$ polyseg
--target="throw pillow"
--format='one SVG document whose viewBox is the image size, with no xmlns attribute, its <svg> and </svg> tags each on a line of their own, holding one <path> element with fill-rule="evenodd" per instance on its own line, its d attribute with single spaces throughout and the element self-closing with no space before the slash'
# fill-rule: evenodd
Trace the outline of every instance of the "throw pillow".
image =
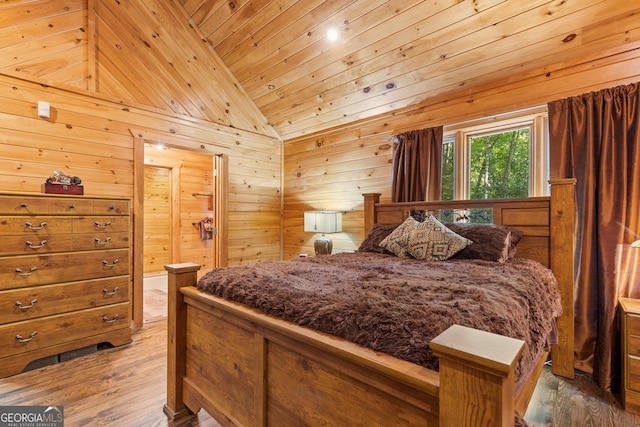
<svg viewBox="0 0 640 427">
<path fill-rule="evenodd" d="M 424 259 L 429 261 L 446 260 L 474 242 L 457 234 L 446 227 L 441 223 L 435 217 L 430 215 L 423 222 L 419 223 L 410 231 L 407 240 L 407 252 L 416 259 Z"/>
<path fill-rule="evenodd" d="M 418 259 L 424 259 L 429 261 L 440 260 L 446 260 L 473 242 L 470 240 L 460 236 L 447 228 L 433 216 L 427 216 L 423 222 L 416 221 L 413 217 L 409 217 L 380 243 L 380 246 L 392 252 L 400 257 L 407 257 L 411 256 Z"/>
</svg>

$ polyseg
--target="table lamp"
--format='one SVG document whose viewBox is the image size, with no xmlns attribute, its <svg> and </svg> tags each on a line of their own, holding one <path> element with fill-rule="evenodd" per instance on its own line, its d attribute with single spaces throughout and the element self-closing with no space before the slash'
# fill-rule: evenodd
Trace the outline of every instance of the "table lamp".
<svg viewBox="0 0 640 427">
<path fill-rule="evenodd" d="M 314 249 L 316 255 L 326 255 L 332 253 L 332 241 L 324 235 L 327 234 L 342 232 L 342 212 L 338 211 L 328 211 L 322 210 L 320 211 L 312 211 L 304 212 L 304 231 L 307 232 L 322 233 L 321 237 L 314 241 Z"/>
</svg>

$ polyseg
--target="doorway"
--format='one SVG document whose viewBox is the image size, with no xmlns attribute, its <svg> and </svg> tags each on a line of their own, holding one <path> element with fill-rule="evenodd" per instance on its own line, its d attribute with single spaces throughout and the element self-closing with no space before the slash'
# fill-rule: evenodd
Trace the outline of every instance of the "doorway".
<svg viewBox="0 0 640 427">
<path fill-rule="evenodd" d="M 220 199 L 217 189 L 219 185 L 218 176 L 222 156 L 202 153 L 174 147 L 164 146 L 140 140 L 145 149 L 136 157 L 137 185 L 136 211 L 143 213 L 134 225 L 134 248 L 134 256 L 138 262 L 134 262 L 134 278 L 133 315 L 135 327 L 141 327 L 144 322 L 166 317 L 166 298 L 167 278 L 164 265 L 187 262 L 200 264 L 203 272 L 219 266 L 220 254 L 216 226 L 219 222 L 217 204 Z M 208 224 L 209 233 L 203 232 L 203 224 Z M 163 291 L 165 296 L 158 297 Z"/>
</svg>

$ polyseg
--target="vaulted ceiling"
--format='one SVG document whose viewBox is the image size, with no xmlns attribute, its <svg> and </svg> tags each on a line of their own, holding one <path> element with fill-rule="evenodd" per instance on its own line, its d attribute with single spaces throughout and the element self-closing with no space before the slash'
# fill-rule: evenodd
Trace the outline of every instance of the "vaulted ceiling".
<svg viewBox="0 0 640 427">
<path fill-rule="evenodd" d="M 640 39 L 640 3 L 627 0 L 437 0 L 178 0 L 190 22 L 210 44 L 269 122 L 284 139 L 295 137 L 424 102 L 432 98 L 532 71 L 554 72 L 549 66 L 608 49 L 637 43 Z M 330 27 L 338 29 L 339 39 L 333 43 L 326 38 Z"/>
<path fill-rule="evenodd" d="M 242 132 L 244 138 L 290 139 L 374 117 L 382 118 L 402 111 L 493 88 L 495 82 L 543 79 L 550 73 L 564 73 L 571 65 L 640 48 L 640 3 L 636 0 L 173 0 L 13 0 L 0 3 L 0 72 L 39 79 L 45 83 L 69 85 L 93 91 L 133 105 L 152 106 L 186 118 L 212 123 L 229 133 Z M 339 39 L 331 43 L 325 35 L 330 27 L 337 28 Z M 608 84 L 608 76 L 600 76 L 600 84 Z"/>
</svg>

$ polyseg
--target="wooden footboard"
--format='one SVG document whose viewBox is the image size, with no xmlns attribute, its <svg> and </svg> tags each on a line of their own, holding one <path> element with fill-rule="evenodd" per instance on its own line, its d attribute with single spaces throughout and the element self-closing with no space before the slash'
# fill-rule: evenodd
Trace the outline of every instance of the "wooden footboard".
<svg viewBox="0 0 640 427">
<path fill-rule="evenodd" d="M 199 266 L 194 263 L 166 266 L 169 273 L 168 391 L 165 412 L 173 420 L 203 408 L 224 426 L 309 425 L 342 426 L 406 425 L 439 426 L 513 426 L 515 405 L 513 369 L 524 345 L 522 341 L 454 325 L 432 341 L 432 347 L 440 358 L 440 373 L 359 346 L 335 337 L 305 328 L 262 314 L 257 311 L 197 290 L 194 286 Z"/>
</svg>

